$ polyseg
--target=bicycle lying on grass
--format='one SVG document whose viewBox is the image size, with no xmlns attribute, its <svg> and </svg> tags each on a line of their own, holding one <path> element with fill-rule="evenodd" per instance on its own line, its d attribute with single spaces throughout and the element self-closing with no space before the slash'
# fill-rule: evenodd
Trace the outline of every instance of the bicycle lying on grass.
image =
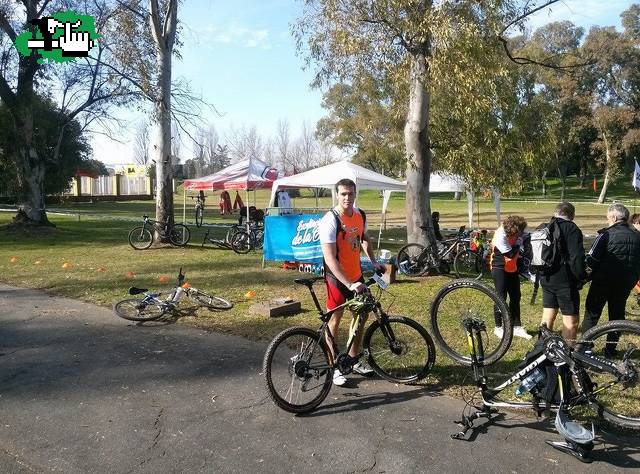
<svg viewBox="0 0 640 474">
<path fill-rule="evenodd" d="M 113 309 L 116 315 L 127 320 L 138 321 L 148 321 L 160 318 L 166 313 L 176 311 L 180 303 L 185 295 L 194 304 L 211 309 L 220 310 L 224 310 L 232 308 L 234 304 L 223 298 L 209 295 L 195 288 L 191 287 L 189 283 L 184 282 L 185 276 L 180 268 L 177 279 L 177 286 L 172 290 L 168 292 L 166 298 L 162 299 L 162 293 L 153 293 L 146 289 L 131 287 L 128 291 L 130 295 L 135 295 L 144 294 L 143 298 L 126 299 L 118 302 L 114 305 Z"/>
<path fill-rule="evenodd" d="M 392 382 L 411 384 L 423 378 L 431 369 L 435 360 L 435 347 L 429 334 L 419 323 L 406 317 L 388 316 L 381 306 L 379 298 L 373 295 L 369 287 L 377 283 L 381 289 L 387 288 L 383 280 L 376 275 L 366 283 L 367 290 L 333 310 L 323 312 L 313 288 L 314 282 L 323 281 L 323 277 L 293 280 L 298 284 L 305 285 L 309 290 L 323 325 L 318 330 L 302 327 L 292 327 L 281 332 L 269 344 L 263 360 L 263 370 L 269 395 L 278 407 L 292 413 L 306 413 L 315 409 L 327 396 L 332 386 L 334 369 L 339 369 L 342 374 L 348 374 L 363 356 L 378 375 Z M 328 323 L 335 311 L 342 307 L 350 309 L 355 313 L 345 350 L 339 352 L 336 342 L 328 329 Z M 366 320 L 363 316 L 371 312 L 375 318 L 364 333 L 363 352 L 354 357 L 348 355 L 355 338 L 364 328 Z"/>
<path fill-rule="evenodd" d="M 596 415 L 617 426 L 632 430 L 640 430 L 640 323 L 629 321 L 613 321 L 593 328 L 585 332 L 574 347 L 543 325 L 539 329 L 539 341 L 516 373 L 498 386 L 490 387 L 485 368 L 498 361 L 507 351 L 512 337 L 512 328 L 505 316 L 503 327 L 505 335 L 500 344 L 486 354 L 487 328 L 486 321 L 493 319 L 493 307 L 478 311 L 465 309 L 467 299 L 457 299 L 466 303 L 458 303 L 458 321 L 464 332 L 464 341 L 458 346 L 452 346 L 443 335 L 444 331 L 437 314 L 443 298 L 457 291 L 473 289 L 484 295 L 490 295 L 495 305 L 508 317 L 503 301 L 489 288 L 473 280 L 457 280 L 444 287 L 431 305 L 431 317 L 435 339 L 444 352 L 458 362 L 471 367 L 476 386 L 480 395 L 480 406 L 474 406 L 472 401 L 466 403 L 477 411 L 467 415 L 463 412 L 460 431 L 450 436 L 455 439 L 464 439 L 476 420 L 482 418 L 491 419 L 497 412 L 497 408 L 532 409 L 541 414 L 541 403 L 549 410 L 556 411 L 555 426 L 560 435 L 565 438 L 565 442 L 547 441 L 552 447 L 573 455 L 583 462 L 591 462 L 590 453 L 595 435 L 594 429 L 589 430 L 569 419 L 569 410 L 582 406 L 591 408 Z M 498 397 L 513 384 L 519 384 L 515 394 L 521 396 L 528 393 L 532 402 L 511 402 Z M 468 355 L 464 356 L 457 350 L 463 344 L 467 345 Z"/>
<path fill-rule="evenodd" d="M 166 222 L 162 223 L 151 219 L 145 215 L 143 217 L 143 225 L 136 227 L 129 232 L 128 240 L 133 249 L 140 250 L 148 249 L 154 243 L 154 235 L 157 230 L 161 239 L 167 239 L 173 246 L 186 246 L 190 238 L 190 231 L 184 224 L 169 224 L 169 217 Z"/>
</svg>

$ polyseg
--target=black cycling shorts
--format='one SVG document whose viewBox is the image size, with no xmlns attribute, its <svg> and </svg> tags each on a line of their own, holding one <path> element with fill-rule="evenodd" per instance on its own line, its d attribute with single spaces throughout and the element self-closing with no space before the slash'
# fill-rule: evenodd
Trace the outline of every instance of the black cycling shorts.
<svg viewBox="0 0 640 474">
<path fill-rule="evenodd" d="M 542 286 L 542 298 L 543 308 L 550 308 L 559 309 L 563 315 L 579 316 L 580 306 L 580 297 L 579 290 L 575 287 L 564 286 L 562 287 L 552 287 L 550 288 Z"/>
</svg>

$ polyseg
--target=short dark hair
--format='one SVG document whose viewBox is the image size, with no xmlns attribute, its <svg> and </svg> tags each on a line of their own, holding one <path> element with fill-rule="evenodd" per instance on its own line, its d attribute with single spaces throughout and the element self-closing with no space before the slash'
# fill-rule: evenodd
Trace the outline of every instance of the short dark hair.
<svg viewBox="0 0 640 474">
<path fill-rule="evenodd" d="M 338 190 L 339 185 L 340 186 L 345 187 L 349 187 L 353 188 L 354 191 L 356 191 L 356 186 L 355 182 L 350 179 L 346 178 L 344 178 L 340 180 L 335 184 L 335 191 L 337 194 Z"/>
<path fill-rule="evenodd" d="M 575 217 L 575 206 L 569 202 L 564 201 L 558 204 L 555 209 L 555 213 L 556 215 L 568 218 L 569 220 L 573 220 Z"/>
<path fill-rule="evenodd" d="M 432 219 L 438 218 L 440 217 L 440 213 L 437 211 L 433 211 L 431 215 Z"/>
<path fill-rule="evenodd" d="M 631 224 L 635 224 L 640 222 L 640 213 L 634 213 L 630 218 L 630 220 Z"/>
</svg>

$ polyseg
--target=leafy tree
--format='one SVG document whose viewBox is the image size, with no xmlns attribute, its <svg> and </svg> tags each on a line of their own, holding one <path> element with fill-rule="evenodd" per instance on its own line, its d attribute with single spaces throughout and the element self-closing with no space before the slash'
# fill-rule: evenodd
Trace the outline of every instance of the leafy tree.
<svg viewBox="0 0 640 474">
<path fill-rule="evenodd" d="M 470 108 L 486 108 L 490 100 L 477 91 L 481 84 L 488 84 L 488 77 L 495 77 L 504 73 L 500 66 L 488 59 L 500 44 L 512 56 L 503 37 L 505 30 L 523 21 L 529 13 L 554 2 L 524 2 L 522 9 L 515 1 L 493 2 L 460 1 L 454 2 L 434 2 L 430 0 L 306 0 L 304 12 L 294 29 L 300 51 L 306 47 L 307 58 L 318 66 L 314 85 L 319 86 L 335 82 L 349 83 L 366 72 L 384 80 L 388 78 L 404 90 L 407 98 L 404 125 L 407 189 L 406 209 L 408 241 L 429 244 L 435 240 L 430 216 L 429 179 L 432 166 L 430 108 L 434 92 L 444 87 L 457 91 L 457 100 L 449 105 L 451 114 L 462 118 Z"/>
<path fill-rule="evenodd" d="M 80 123 L 76 120 L 68 121 L 62 112 L 58 111 L 52 101 L 37 96 L 31 104 L 33 112 L 38 118 L 38 125 L 32 137 L 32 150 L 39 156 L 50 156 L 52 144 L 58 144 L 57 161 L 43 160 L 44 167 L 43 174 L 47 178 L 43 183 L 42 194 L 58 194 L 66 190 L 77 169 L 93 171 L 99 174 L 107 174 L 106 169 L 102 163 L 90 159 L 91 149 L 82 131 Z M 0 103 L 0 151 L 0 176 L 0 185 L 12 193 L 17 193 L 20 185 L 18 175 L 19 171 L 11 160 L 7 159 L 7 151 L 14 147 L 17 132 L 15 122 L 7 106 Z M 65 133 L 59 137 L 58 123 L 66 123 Z"/>
<path fill-rule="evenodd" d="M 319 120 L 316 132 L 319 138 L 329 140 L 343 150 L 355 150 L 354 162 L 375 171 L 394 176 L 404 176 L 405 168 L 404 146 L 402 133 L 403 123 L 402 116 L 406 114 L 404 107 L 404 98 L 399 98 L 390 87 L 389 81 L 382 82 L 371 74 L 363 73 L 363 75 L 354 77 L 351 83 L 339 83 L 334 85 L 324 94 L 323 107 L 329 111 L 329 116 Z"/>
<path fill-rule="evenodd" d="M 29 55 L 19 55 L 13 44 L 22 33 L 36 30 L 32 22 L 57 12 L 70 9 L 83 12 L 93 16 L 98 34 L 102 33 L 109 14 L 102 0 L 88 4 L 84 2 L 55 0 L 20 0 L 15 2 L 3 2 L 0 6 L 0 42 L 2 62 L 0 69 L 0 99 L 9 115 L 10 120 L 8 125 L 13 134 L 12 145 L 4 150 L 2 164 L 15 170 L 15 189 L 18 210 L 14 223 L 19 224 L 48 224 L 44 200 L 45 184 L 54 178 L 46 174 L 61 165 L 62 144 L 66 142 L 65 134 L 74 130 L 73 120 L 77 120 L 82 131 L 86 129 L 93 123 L 109 117 L 108 108 L 110 103 L 124 103 L 131 98 L 128 90 L 112 76 L 104 65 L 108 55 L 105 49 L 110 39 L 97 42 L 92 52 L 93 56 L 62 65 L 43 62 L 38 52 L 33 52 Z M 45 96 L 57 99 L 59 113 L 46 115 L 50 119 L 59 121 L 52 124 L 44 124 L 38 115 Z M 46 144 L 40 141 L 44 138 L 52 140 Z M 48 133 L 53 128 L 57 129 L 57 134 Z M 47 128 L 47 133 L 42 133 L 43 128 Z"/>
</svg>

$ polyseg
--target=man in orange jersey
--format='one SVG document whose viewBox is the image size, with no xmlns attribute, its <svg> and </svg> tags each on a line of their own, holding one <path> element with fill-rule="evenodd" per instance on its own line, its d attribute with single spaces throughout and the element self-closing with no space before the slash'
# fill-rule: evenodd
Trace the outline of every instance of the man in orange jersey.
<svg viewBox="0 0 640 474">
<path fill-rule="evenodd" d="M 342 179 L 336 183 L 335 189 L 338 204 L 322 218 L 319 227 L 320 241 L 323 253 L 326 285 L 327 289 L 327 309 L 331 310 L 341 305 L 348 299 L 352 298 L 354 294 L 363 292 L 365 288 L 360 262 L 360 252 L 362 248 L 373 264 L 376 270 L 382 268 L 376 261 L 370 239 L 367 233 L 366 216 L 364 212 L 354 206 L 356 191 L 356 184 L 351 179 Z M 343 312 L 343 308 L 339 308 L 333 315 L 328 326 L 333 338 L 337 337 L 339 325 Z M 362 335 L 359 333 L 348 353 L 353 357 L 359 353 Z M 335 368 L 333 381 L 337 386 L 346 384 L 346 378 L 339 370 Z M 353 367 L 354 371 L 364 375 L 372 371 L 360 363 Z"/>
</svg>

